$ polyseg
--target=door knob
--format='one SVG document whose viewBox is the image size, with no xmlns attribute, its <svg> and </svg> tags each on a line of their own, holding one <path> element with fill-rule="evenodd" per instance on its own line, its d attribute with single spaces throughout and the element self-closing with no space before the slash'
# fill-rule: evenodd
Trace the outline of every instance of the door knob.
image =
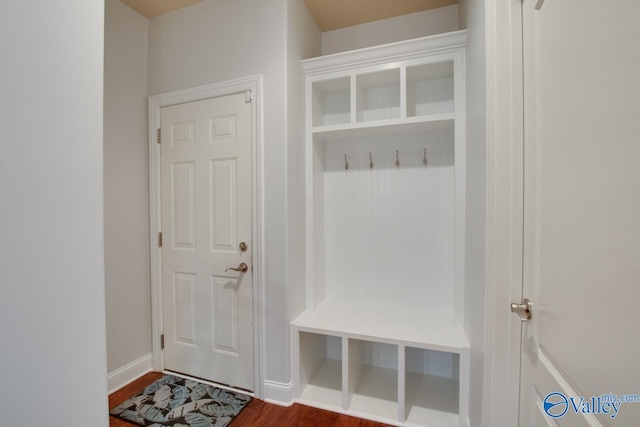
<svg viewBox="0 0 640 427">
<path fill-rule="evenodd" d="M 231 270 L 244 273 L 248 271 L 248 267 L 246 263 L 242 262 L 244 263 L 240 263 L 238 267 L 234 268 L 229 268 L 225 269 L 225 272 Z"/>
<path fill-rule="evenodd" d="M 526 322 L 531 319 L 532 313 L 532 302 L 528 299 L 524 299 L 521 304 L 513 303 L 510 305 L 511 312 L 516 313 L 520 318 L 522 322 Z"/>
</svg>

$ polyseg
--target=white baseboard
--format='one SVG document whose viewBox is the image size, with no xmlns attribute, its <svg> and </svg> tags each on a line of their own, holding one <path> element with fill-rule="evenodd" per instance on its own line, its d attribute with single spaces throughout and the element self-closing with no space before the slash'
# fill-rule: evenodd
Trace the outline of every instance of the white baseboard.
<svg viewBox="0 0 640 427">
<path fill-rule="evenodd" d="M 264 385 L 264 401 L 269 403 L 287 407 L 293 405 L 293 382 L 286 383 L 282 383 L 265 380 Z"/>
<path fill-rule="evenodd" d="M 152 365 L 153 359 L 152 354 L 148 354 L 108 374 L 107 376 L 109 393 L 110 394 L 118 390 L 144 375 L 147 373 L 152 371 Z"/>
</svg>

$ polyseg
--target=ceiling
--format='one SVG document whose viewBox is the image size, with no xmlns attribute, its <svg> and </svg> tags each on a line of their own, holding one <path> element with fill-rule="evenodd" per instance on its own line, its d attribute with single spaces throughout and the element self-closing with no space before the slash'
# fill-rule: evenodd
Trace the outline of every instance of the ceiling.
<svg viewBox="0 0 640 427">
<path fill-rule="evenodd" d="M 328 31 L 412 13 L 433 9 L 450 5 L 457 4 L 459 0 L 303 0 L 307 7 L 313 16 L 321 31 Z M 198 3 L 205 0 L 120 0 L 143 16 L 150 18 Z"/>
<path fill-rule="evenodd" d="M 458 0 L 303 0 L 307 7 L 313 16 L 321 31 L 328 31 L 412 13 L 433 9 L 450 5 L 457 4 Z"/>
<path fill-rule="evenodd" d="M 160 15 L 182 8 L 204 1 L 205 0 L 120 0 L 124 3 L 140 14 L 148 18 L 152 18 L 156 16 Z"/>
</svg>

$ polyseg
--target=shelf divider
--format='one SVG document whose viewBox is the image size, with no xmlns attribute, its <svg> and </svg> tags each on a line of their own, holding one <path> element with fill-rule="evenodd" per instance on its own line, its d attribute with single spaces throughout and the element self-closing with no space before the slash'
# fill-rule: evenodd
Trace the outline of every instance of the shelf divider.
<svg viewBox="0 0 640 427">
<path fill-rule="evenodd" d="M 405 388 L 406 380 L 406 370 L 405 347 L 404 345 L 398 345 L 398 422 L 405 422 L 406 418 L 406 386 Z"/>
<path fill-rule="evenodd" d="M 350 97 L 351 115 L 350 124 L 354 125 L 357 121 L 357 98 L 356 75 L 354 72 L 350 77 L 350 89 L 351 87 Z"/>
<path fill-rule="evenodd" d="M 348 338 L 344 337 L 342 339 L 342 409 L 346 411 L 349 407 L 351 397 L 349 392 L 350 388 L 349 353 L 349 345 Z"/>
<path fill-rule="evenodd" d="M 400 68 L 400 119 L 407 119 L 407 70 L 405 65 Z"/>
</svg>

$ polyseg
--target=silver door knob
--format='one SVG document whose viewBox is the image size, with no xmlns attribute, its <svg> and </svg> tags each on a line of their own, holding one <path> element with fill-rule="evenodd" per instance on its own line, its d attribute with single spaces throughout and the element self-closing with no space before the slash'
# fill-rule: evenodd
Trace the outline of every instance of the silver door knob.
<svg viewBox="0 0 640 427">
<path fill-rule="evenodd" d="M 532 302 L 528 299 L 524 299 L 521 304 L 512 303 L 510 308 L 512 312 L 517 314 L 520 318 L 522 322 L 526 322 L 531 319 L 532 313 Z"/>
<path fill-rule="evenodd" d="M 231 270 L 244 273 L 248 271 L 248 266 L 247 264 L 243 262 L 239 266 L 235 268 L 229 268 L 225 269 L 225 272 Z"/>
</svg>

